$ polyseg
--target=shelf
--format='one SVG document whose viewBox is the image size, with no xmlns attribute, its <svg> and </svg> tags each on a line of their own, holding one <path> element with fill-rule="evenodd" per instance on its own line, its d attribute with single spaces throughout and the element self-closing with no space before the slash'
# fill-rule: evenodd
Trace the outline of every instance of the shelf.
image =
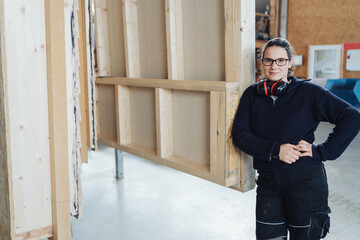
<svg viewBox="0 0 360 240">
<path fill-rule="evenodd" d="M 269 17 L 270 19 L 270 15 L 268 14 L 260 13 L 256 13 L 256 16 L 260 16 Z"/>
</svg>

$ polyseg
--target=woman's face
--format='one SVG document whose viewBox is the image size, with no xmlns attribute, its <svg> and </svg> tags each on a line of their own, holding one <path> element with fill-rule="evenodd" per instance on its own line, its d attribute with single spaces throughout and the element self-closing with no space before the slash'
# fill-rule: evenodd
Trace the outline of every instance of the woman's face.
<svg viewBox="0 0 360 240">
<path fill-rule="evenodd" d="M 287 52 L 284 48 L 276 46 L 271 46 L 266 49 L 263 57 L 263 61 L 262 66 L 265 76 L 267 79 L 275 81 L 280 80 L 287 81 L 287 79 L 288 69 L 291 68 L 292 64 L 292 59 L 288 61 L 288 56 Z M 270 60 L 277 60 L 277 62 L 273 61 Z M 283 65 L 284 66 L 279 66 L 279 65 Z"/>
</svg>

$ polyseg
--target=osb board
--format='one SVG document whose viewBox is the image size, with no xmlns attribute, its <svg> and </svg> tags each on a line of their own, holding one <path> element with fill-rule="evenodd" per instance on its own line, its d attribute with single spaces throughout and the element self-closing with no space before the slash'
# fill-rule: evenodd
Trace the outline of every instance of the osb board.
<svg viewBox="0 0 360 240">
<path fill-rule="evenodd" d="M 183 26 L 184 58 L 184 67 L 185 79 L 190 80 L 200 80 L 221 81 L 225 81 L 225 43 L 224 34 L 225 30 L 224 9 L 224 0 L 183 0 Z"/>
<path fill-rule="evenodd" d="M 50 167 L 49 132 L 46 58 L 45 11 L 44 1 L 24 1 L 2 1 L 3 15 L 1 23 L 2 28 L 2 59 L 3 81 L 7 84 L 8 104 L 9 113 L 6 120 L 10 142 L 8 149 L 11 149 L 7 159 L 11 160 L 12 170 L 10 177 L 13 182 L 13 186 L 10 190 L 13 194 L 15 234 L 26 232 L 52 225 L 51 208 L 51 186 Z"/>
<path fill-rule="evenodd" d="M 115 76 L 124 77 L 126 76 L 125 57 L 124 40 L 123 23 L 123 18 L 122 5 L 121 1 L 107 0 L 108 25 L 110 56 L 110 62 L 111 76 Z"/>
<path fill-rule="evenodd" d="M 288 1 L 288 22 L 287 33 L 288 39 L 295 49 L 296 54 L 305 56 L 304 57 L 303 65 L 298 67 L 295 72 L 296 77 L 297 76 L 308 78 L 308 57 L 309 45 L 317 45 L 340 44 L 348 42 L 357 42 L 360 38 L 360 30 L 359 32 L 360 20 L 359 16 L 360 8 L 359 0 L 332 0 L 334 1 L 320 0 L 315 1 L 309 0 L 302 0 L 300 1 Z M 343 65 L 343 78 L 358 76 L 360 76 L 355 73 L 345 71 L 345 65 Z"/>
<path fill-rule="evenodd" d="M 156 142 L 156 122 L 155 99 L 155 92 L 153 88 L 130 87 L 130 94 L 131 128 L 131 135 L 132 143 L 142 146 L 153 151 L 157 149 Z"/>
<path fill-rule="evenodd" d="M 99 100 L 98 105 L 99 103 L 99 110 L 98 108 L 99 113 L 98 117 L 99 121 L 97 124 L 99 124 L 100 128 L 100 130 L 99 135 L 104 136 L 110 139 L 116 140 L 117 139 L 116 130 L 116 119 L 115 96 L 115 90 L 114 85 L 97 85 L 98 92 L 97 92 Z"/>
<path fill-rule="evenodd" d="M 139 38 L 140 50 L 140 60 L 141 76 L 145 78 L 154 78 L 167 79 L 167 63 L 166 40 L 165 4 L 165 0 L 138 0 L 137 8 L 138 7 Z"/>
<path fill-rule="evenodd" d="M 210 132 L 209 134 L 210 126 L 210 94 L 207 92 L 173 90 L 173 118 L 174 140 L 174 155 L 178 156 L 206 165 L 210 165 Z"/>
</svg>

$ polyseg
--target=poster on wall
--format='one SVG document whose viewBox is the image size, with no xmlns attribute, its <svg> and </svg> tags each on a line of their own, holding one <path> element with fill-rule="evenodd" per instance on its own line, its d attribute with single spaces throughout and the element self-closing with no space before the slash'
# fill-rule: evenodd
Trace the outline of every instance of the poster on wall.
<svg viewBox="0 0 360 240">
<path fill-rule="evenodd" d="M 347 50 L 346 70 L 349 71 L 360 71 L 360 49 L 354 49 L 352 50 Z"/>
<path fill-rule="evenodd" d="M 346 63 L 346 70 L 349 71 L 360 71 L 360 43 L 348 43 L 344 44 L 344 50 L 348 51 L 347 52 Z"/>
</svg>

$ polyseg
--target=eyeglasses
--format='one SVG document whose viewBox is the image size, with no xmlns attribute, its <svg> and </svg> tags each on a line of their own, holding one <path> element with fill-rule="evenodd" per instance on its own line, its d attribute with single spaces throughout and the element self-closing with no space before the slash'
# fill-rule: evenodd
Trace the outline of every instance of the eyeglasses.
<svg viewBox="0 0 360 240">
<path fill-rule="evenodd" d="M 283 58 L 273 59 L 269 58 L 265 58 L 261 60 L 263 61 L 262 62 L 264 66 L 271 66 L 273 63 L 274 62 L 279 66 L 285 66 L 288 60 L 289 61 L 290 59 Z"/>
</svg>

